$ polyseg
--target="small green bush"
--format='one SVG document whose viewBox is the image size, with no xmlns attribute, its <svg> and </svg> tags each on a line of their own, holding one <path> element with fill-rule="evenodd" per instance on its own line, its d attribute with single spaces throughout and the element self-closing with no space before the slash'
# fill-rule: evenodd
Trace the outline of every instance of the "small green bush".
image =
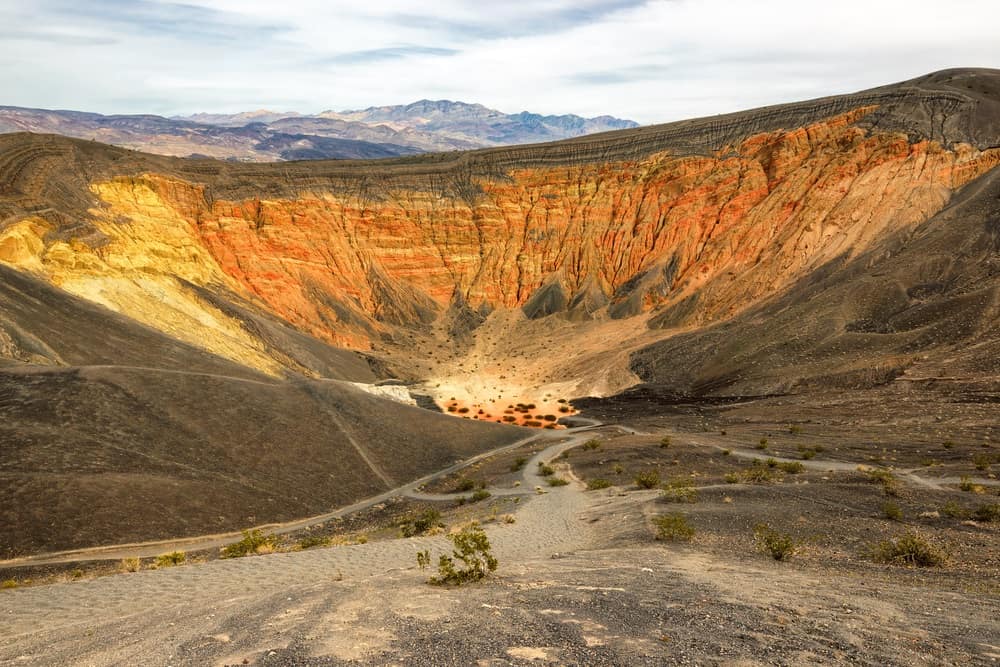
<svg viewBox="0 0 1000 667">
<path fill-rule="evenodd" d="M 538 467 L 538 474 L 545 477 L 550 476 L 555 474 L 554 468 L 543 463 L 544 462 L 539 462 Z"/>
<path fill-rule="evenodd" d="M 903 520 L 903 513 L 900 507 L 896 502 L 888 501 L 884 503 L 882 508 L 883 514 L 887 519 L 898 522 Z"/>
<path fill-rule="evenodd" d="M 984 504 L 974 510 L 971 515 L 974 520 L 978 522 L 1000 522 L 1000 504 Z"/>
<path fill-rule="evenodd" d="M 14 579 L 7 579 L 0 582 L 0 588 L 5 589 L 10 589 L 17 588 L 20 584 Z"/>
<path fill-rule="evenodd" d="M 962 491 L 972 493 L 981 493 L 983 488 L 979 485 L 974 484 L 969 476 L 962 476 L 960 482 L 959 487 Z"/>
<path fill-rule="evenodd" d="M 124 572 L 132 573 L 137 572 L 141 569 L 141 559 L 137 557 L 130 557 L 124 558 L 120 561 L 120 569 Z"/>
<path fill-rule="evenodd" d="M 787 462 L 780 462 L 777 467 L 785 473 L 794 474 L 801 473 L 804 469 L 803 464 L 797 461 L 789 461 Z"/>
<path fill-rule="evenodd" d="M 614 485 L 609 480 L 601 478 L 595 478 L 587 481 L 587 490 L 598 490 L 608 488 Z"/>
<path fill-rule="evenodd" d="M 803 460 L 809 460 L 813 459 L 816 455 L 816 450 L 811 448 L 806 448 L 801 450 L 800 454 Z"/>
<path fill-rule="evenodd" d="M 760 438 L 760 439 L 755 447 L 756 449 L 763 450 L 767 448 L 768 444 L 768 439 L 765 437 Z"/>
<path fill-rule="evenodd" d="M 895 538 L 890 538 L 878 543 L 871 548 L 872 559 L 877 563 L 923 567 L 941 566 L 946 560 L 945 554 L 916 531 L 908 531 Z"/>
<path fill-rule="evenodd" d="M 672 444 L 672 439 L 670 435 L 666 436 L 663 436 L 658 445 L 662 448 L 669 448 Z"/>
<path fill-rule="evenodd" d="M 693 537 L 695 533 L 695 529 L 689 524 L 685 516 L 679 512 L 654 517 L 653 522 L 657 529 L 656 539 L 670 541 L 690 541 Z"/>
<path fill-rule="evenodd" d="M 965 508 L 953 501 L 948 501 L 941 508 L 941 514 L 950 518 L 963 519 L 969 518 L 970 514 L 969 510 Z"/>
<path fill-rule="evenodd" d="M 690 478 L 682 477 L 671 479 L 665 486 L 661 497 L 667 502 L 680 503 L 693 503 L 697 501 L 698 497 L 698 491 L 693 482 Z"/>
<path fill-rule="evenodd" d="M 796 552 L 797 545 L 791 535 L 772 529 L 766 524 L 758 524 L 754 529 L 754 535 L 758 550 L 768 555 L 777 561 L 786 561 Z"/>
<path fill-rule="evenodd" d="M 660 485 L 660 476 L 657 470 L 654 469 L 638 473 L 633 480 L 637 486 L 642 489 L 653 489 Z"/>
<path fill-rule="evenodd" d="M 788 430 L 790 434 L 795 435 L 799 435 L 802 431 L 802 430 L 801 426 L 792 424 L 794 425 L 789 426 Z"/>
<path fill-rule="evenodd" d="M 897 496 L 899 493 L 899 482 L 893 473 L 885 469 L 877 468 L 868 471 L 867 475 L 870 481 L 881 485 L 884 493 L 888 496 Z"/>
<path fill-rule="evenodd" d="M 417 565 L 421 570 L 425 569 L 429 566 L 430 562 L 430 557 L 429 550 L 422 551 L 418 551 L 416 555 Z"/>
<path fill-rule="evenodd" d="M 399 524 L 402 536 L 407 538 L 423 534 L 435 527 L 443 527 L 441 520 L 441 512 L 433 508 L 429 508 L 418 514 L 409 516 Z"/>
<path fill-rule="evenodd" d="M 260 529 L 242 530 L 243 538 L 238 542 L 226 546 L 221 549 L 221 558 L 235 558 L 242 557 L 262 551 L 271 551 L 276 545 L 276 537 L 269 535 L 265 535 Z"/>
<path fill-rule="evenodd" d="M 299 550 L 305 550 L 318 547 L 327 546 L 332 542 L 329 536 L 315 535 L 309 535 L 299 540 L 296 545 Z"/>
<path fill-rule="evenodd" d="M 772 482 L 778 479 L 778 475 L 772 470 L 776 466 L 778 462 L 774 461 L 774 466 L 770 465 L 771 458 L 767 463 L 759 459 L 755 459 L 750 467 L 742 471 L 741 475 L 744 481 L 750 483 L 764 484 Z"/>
<path fill-rule="evenodd" d="M 467 477 L 463 477 L 457 481 L 451 492 L 454 493 L 461 493 L 473 490 L 476 486 L 475 480 Z"/>
<path fill-rule="evenodd" d="M 493 556 L 491 545 L 485 532 L 479 526 L 464 528 L 461 532 L 448 536 L 453 545 L 452 556 L 440 555 L 438 566 L 438 576 L 430 578 L 429 583 L 440 585 L 449 584 L 458 585 L 483 579 L 498 568 L 498 560 Z"/>
<path fill-rule="evenodd" d="M 614 473 L 618 475 L 622 474 L 624 472 L 624 468 L 623 466 L 619 464 L 614 464 L 613 469 Z"/>
<path fill-rule="evenodd" d="M 723 456 L 730 456 L 732 453 L 733 452 L 729 449 L 723 449 L 721 453 L 722 453 Z"/>
<path fill-rule="evenodd" d="M 993 462 L 993 458 L 985 453 L 977 453 L 971 458 L 976 469 L 983 471 L 987 470 Z"/>
<path fill-rule="evenodd" d="M 491 493 L 484 489 L 478 489 L 470 496 L 469 501 L 475 503 L 486 499 L 491 497 Z"/>
<path fill-rule="evenodd" d="M 548 486 L 554 487 L 565 486 L 569 484 L 568 480 L 558 477 L 553 476 L 547 478 Z"/>
<path fill-rule="evenodd" d="M 519 457 L 511 464 L 510 471 L 515 472 L 522 470 L 526 463 L 528 459 L 525 457 Z"/>
<path fill-rule="evenodd" d="M 584 443 L 581 447 L 585 450 L 596 450 L 600 448 L 601 444 L 600 440 L 596 439 L 591 439 Z"/>
<path fill-rule="evenodd" d="M 739 474 L 734 472 L 724 474 L 724 481 L 728 484 L 735 484 L 739 482 L 740 478 Z"/>
<path fill-rule="evenodd" d="M 186 554 L 182 551 L 176 551 L 163 554 L 156 558 L 155 565 L 158 568 L 170 567 L 183 564 L 186 560 Z"/>
</svg>

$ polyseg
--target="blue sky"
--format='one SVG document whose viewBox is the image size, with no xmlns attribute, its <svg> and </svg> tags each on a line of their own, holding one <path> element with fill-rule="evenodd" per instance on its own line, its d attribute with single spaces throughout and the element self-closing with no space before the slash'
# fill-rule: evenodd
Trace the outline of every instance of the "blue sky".
<svg viewBox="0 0 1000 667">
<path fill-rule="evenodd" d="M 486 3 L 466 0 L 337 2 L 331 1 L 171 0 L 0 0 L 0 104 L 117 113 L 185 114 L 195 112 L 229 112 L 262 108 L 313 112 L 409 102 L 423 98 L 474 101 L 509 112 L 608 114 L 653 123 L 857 90 L 955 66 L 1000 67 L 1000 4 L 995 0 L 876 0 L 815 3 L 785 0 L 547 0 Z"/>
</svg>

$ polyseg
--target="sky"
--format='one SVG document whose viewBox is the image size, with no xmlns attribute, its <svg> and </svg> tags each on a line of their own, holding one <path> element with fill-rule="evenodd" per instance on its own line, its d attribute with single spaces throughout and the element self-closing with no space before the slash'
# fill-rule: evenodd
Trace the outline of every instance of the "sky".
<svg viewBox="0 0 1000 667">
<path fill-rule="evenodd" d="M 1000 67 L 1000 3 L 996 0 L 845 0 L 817 2 L 806 0 L 463 0 L 338 2 L 334 0 L 0 0 L 0 104 L 113 113 L 187 114 L 197 112 L 228 113 L 262 108 L 309 113 L 438 99 L 478 102 L 505 112 L 608 114 L 649 124 L 848 92 L 907 79 L 951 66 Z"/>
</svg>

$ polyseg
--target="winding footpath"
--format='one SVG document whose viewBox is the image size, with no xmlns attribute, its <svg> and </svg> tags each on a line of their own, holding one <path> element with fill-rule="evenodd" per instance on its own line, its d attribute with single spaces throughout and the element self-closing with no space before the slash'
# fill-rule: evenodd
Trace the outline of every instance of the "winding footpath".
<svg viewBox="0 0 1000 667">
<path fill-rule="evenodd" d="M 428 548 L 433 554 L 450 551 L 450 542 L 443 536 L 389 540 L 211 562 L 202 564 L 108 576 L 89 580 L 11 590 L 0 593 L 0 636 L 11 639 L 30 633 L 90 623 L 97 616 L 103 622 L 139 614 L 151 608 L 198 608 L 214 601 L 273 594 L 290 587 L 317 580 L 357 580 L 415 567 L 415 553 Z M 559 440 L 532 457 L 522 471 L 522 487 L 513 490 L 527 497 L 517 508 L 515 524 L 492 524 L 485 526 L 495 553 L 502 563 L 520 562 L 587 547 L 592 538 L 589 524 L 579 518 L 589 502 L 579 484 L 549 488 L 537 471 L 538 463 L 548 461 L 587 440 L 594 425 L 537 435 L 465 461 L 433 475 L 337 512 L 296 523 L 296 528 L 370 506 L 393 496 L 404 495 L 426 499 L 455 501 L 456 495 L 421 494 L 416 487 L 481 460 L 540 438 Z M 222 540 L 207 539 L 199 544 L 225 544 Z M 130 547 L 120 553 L 133 557 L 138 551 Z M 110 550 L 103 553 L 106 558 L 122 557 Z M 156 546 L 156 553 L 163 553 L 164 546 Z M 507 490 L 490 490 L 496 496 Z M 544 493 L 535 492 L 535 487 L 544 487 Z"/>
</svg>

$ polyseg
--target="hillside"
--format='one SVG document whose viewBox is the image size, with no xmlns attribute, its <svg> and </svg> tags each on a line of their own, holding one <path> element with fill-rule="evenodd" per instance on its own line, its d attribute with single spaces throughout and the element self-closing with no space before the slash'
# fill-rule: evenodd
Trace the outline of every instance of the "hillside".
<svg viewBox="0 0 1000 667">
<path fill-rule="evenodd" d="M 9 552 L 86 543 L 57 520 L 88 478 L 93 497 L 144 497 L 148 503 L 182 507 L 170 487 L 150 482 L 148 496 L 125 491 L 138 475 L 161 475 L 159 464 L 115 461 L 121 442 L 169 463 L 167 479 L 191 477 L 188 499 L 230 494 L 260 521 L 299 516 L 388 487 L 378 468 L 394 481 L 414 478 L 457 457 L 521 437 L 520 431 L 408 408 L 405 421 L 389 417 L 401 409 L 334 381 L 400 378 L 444 408 L 464 406 L 475 419 L 497 421 L 508 404 L 529 402 L 552 414 L 569 398 L 614 396 L 642 382 L 646 394 L 699 399 L 781 394 L 814 395 L 835 388 L 930 387 L 946 382 L 979 401 L 996 401 L 1000 131 L 1000 71 L 950 70 L 855 94 L 535 145 L 378 160 L 245 164 L 155 156 L 52 135 L 0 135 L 0 261 L 5 267 L 0 319 L 5 445 L 18 453 L 2 463 L 14 525 L 53 524 Z M 365 475 L 320 491 L 312 482 L 299 485 L 297 503 L 270 502 L 313 473 L 301 466 L 315 459 L 338 481 L 365 469 Z M 24 407 L 55 394 L 72 429 L 49 438 L 54 423 Z M 155 531 L 139 526 L 111 535 L 128 506 L 109 506 L 104 537 L 135 540 Z M 160 532 L 190 532 L 214 527 L 196 506 Z M 39 483 L 48 474 L 67 481 L 42 506 Z M 354 460 L 349 434 L 364 444 L 373 467 Z M 101 453 L 83 467 L 71 453 L 85 447 Z M 234 508 L 220 524 L 240 528 Z M 253 452 L 229 459 L 249 440 Z M 134 405 L 121 414 L 107 406 Z"/>
</svg>

